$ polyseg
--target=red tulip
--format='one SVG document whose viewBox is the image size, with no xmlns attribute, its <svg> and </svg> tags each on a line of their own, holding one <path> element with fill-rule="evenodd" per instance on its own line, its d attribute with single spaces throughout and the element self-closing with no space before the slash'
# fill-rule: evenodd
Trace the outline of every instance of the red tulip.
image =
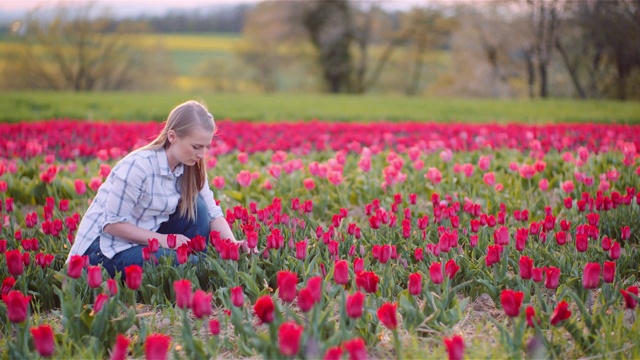
<svg viewBox="0 0 640 360">
<path fill-rule="evenodd" d="M 435 262 L 430 265 L 429 271 L 431 280 L 434 284 L 440 284 L 443 282 L 444 278 L 442 271 L 442 266 L 440 262 Z"/>
<path fill-rule="evenodd" d="M 174 234 L 167 234 L 167 240 L 166 238 L 167 244 L 167 246 L 172 249 L 173 249 L 176 247 L 177 243 L 177 236 Z"/>
<path fill-rule="evenodd" d="M 533 269 L 533 260 L 530 258 L 526 256 L 521 256 L 519 262 L 519 274 L 521 278 L 521 279 L 526 280 L 531 279 L 533 274 L 532 275 Z"/>
<path fill-rule="evenodd" d="M 358 291 L 353 294 L 347 296 L 346 302 L 345 307 L 346 305 L 346 311 L 347 315 L 351 318 L 358 318 L 362 315 L 364 303 L 365 295 Z"/>
<path fill-rule="evenodd" d="M 107 279 L 106 284 L 107 282 L 107 288 L 110 295 L 111 296 L 113 296 L 117 294 L 118 292 L 118 286 L 117 282 L 113 279 Z"/>
<path fill-rule="evenodd" d="M 410 294 L 416 296 L 416 295 L 420 295 L 422 291 L 422 275 L 419 273 L 411 273 L 413 274 L 409 274 L 408 287 L 408 289 Z"/>
<path fill-rule="evenodd" d="M 346 260 L 339 260 L 335 262 L 334 269 L 334 282 L 337 284 L 342 284 L 340 285 L 347 284 L 349 281 L 349 275 L 348 264 Z"/>
<path fill-rule="evenodd" d="M 101 266 L 90 266 L 88 267 L 87 276 L 87 282 L 89 287 L 94 289 L 97 288 L 101 287 L 102 283 L 102 277 Z"/>
<path fill-rule="evenodd" d="M 191 304 L 192 292 L 192 285 L 189 279 L 181 279 L 173 281 L 174 293 L 175 291 L 176 306 L 180 308 L 185 309 L 189 308 Z"/>
<path fill-rule="evenodd" d="M 295 243 L 296 251 L 296 257 L 298 260 L 302 260 L 306 259 L 307 253 L 307 245 L 308 245 L 307 241 L 300 241 Z"/>
<path fill-rule="evenodd" d="M 584 289 L 594 289 L 598 287 L 600 281 L 600 277 L 601 267 L 599 263 L 586 263 L 583 273 L 583 279 L 582 284 Z"/>
<path fill-rule="evenodd" d="M 231 288 L 231 301 L 234 306 L 238 307 L 242 307 L 244 303 L 244 295 L 243 290 L 241 286 L 238 286 Z"/>
<path fill-rule="evenodd" d="M 2 301 L 6 304 L 7 312 L 8 317 L 10 322 L 16 323 L 20 323 L 26 320 L 28 312 L 29 304 L 31 297 L 29 296 L 24 296 L 20 291 L 13 290 L 8 293 L 8 295 L 2 295 Z"/>
<path fill-rule="evenodd" d="M 85 260 L 84 256 L 76 255 L 72 255 L 69 260 L 67 271 L 67 275 L 72 278 L 76 279 L 80 277 L 85 266 Z"/>
<path fill-rule="evenodd" d="M 379 320 L 383 325 L 392 330 L 396 329 L 398 324 L 396 307 L 397 309 L 397 304 L 394 304 L 386 302 L 379 307 L 377 311 L 377 315 Z"/>
<path fill-rule="evenodd" d="M 495 245 L 488 245 L 487 248 L 487 254 L 485 259 L 485 263 L 487 267 L 489 267 L 499 262 L 503 249 L 501 245 L 497 244 Z"/>
<path fill-rule="evenodd" d="M 256 302 L 254 306 L 254 310 L 256 314 L 262 323 L 271 323 L 274 319 L 274 313 L 275 309 L 274 305 L 273 300 L 269 295 L 264 295 L 256 300 Z"/>
<path fill-rule="evenodd" d="M 534 324 L 535 318 L 535 311 L 534 307 L 530 305 L 530 306 L 527 307 L 525 312 L 526 314 L 526 321 L 528 326 L 530 327 L 534 327 L 536 325 Z"/>
<path fill-rule="evenodd" d="M 20 276 L 24 271 L 24 264 L 22 255 L 19 250 L 15 249 L 11 250 L 5 252 L 5 258 L 7 267 L 10 274 L 14 276 Z"/>
<path fill-rule="evenodd" d="M 191 309 L 193 313 L 196 318 L 201 319 L 206 316 L 210 315 L 212 312 L 212 303 L 211 305 L 212 294 L 204 291 L 198 288 L 193 295 L 191 303 Z"/>
<path fill-rule="evenodd" d="M 621 232 L 620 239 L 622 240 L 626 240 L 630 239 L 631 231 L 630 233 L 630 228 L 627 224 L 626 226 L 621 227 Z"/>
<path fill-rule="evenodd" d="M 357 338 L 343 342 L 343 346 L 349 354 L 349 360 L 367 360 L 367 353 L 364 340 L 361 338 Z"/>
<path fill-rule="evenodd" d="M 108 295 L 104 294 L 98 294 L 96 298 L 93 309 L 94 313 L 99 313 L 108 299 Z"/>
<path fill-rule="evenodd" d="M 616 263 L 614 262 L 605 261 L 603 267 L 603 281 L 606 283 L 613 283 L 615 278 L 616 267 Z"/>
<path fill-rule="evenodd" d="M 134 264 L 124 268 L 125 272 L 125 282 L 128 288 L 133 290 L 137 290 L 141 286 L 142 278 L 142 268 L 138 265 Z"/>
<path fill-rule="evenodd" d="M 301 311 L 306 312 L 310 311 L 315 303 L 313 295 L 311 290 L 308 287 L 302 288 L 298 294 L 298 305 Z"/>
<path fill-rule="evenodd" d="M 462 360 L 464 353 L 464 341 L 463 337 L 459 335 L 456 335 L 450 338 L 445 338 L 443 339 L 448 355 L 449 360 Z"/>
<path fill-rule="evenodd" d="M 282 301 L 292 303 L 296 296 L 296 288 L 298 280 L 297 278 L 297 274 L 286 270 L 281 270 L 283 271 L 278 271 L 277 276 L 278 291 L 279 297 Z"/>
<path fill-rule="evenodd" d="M 356 274 L 360 272 L 364 271 L 364 260 L 361 258 L 355 258 L 353 262 L 353 269 Z"/>
<path fill-rule="evenodd" d="M 166 360 L 171 340 L 171 337 L 167 335 L 156 333 L 147 336 L 145 342 L 145 355 L 146 359 L 161 360 Z"/>
<path fill-rule="evenodd" d="M 501 303 L 504 310 L 507 316 L 511 317 L 515 317 L 519 316 L 520 310 L 524 297 L 524 293 L 520 291 L 515 291 L 507 289 L 501 292 Z"/>
<path fill-rule="evenodd" d="M 638 296 L 639 292 L 638 287 L 634 286 L 629 286 L 626 290 L 622 289 L 620 291 L 625 301 L 625 305 L 627 309 L 634 309 L 637 305 L 637 301 L 632 295 Z"/>
<path fill-rule="evenodd" d="M 555 326 L 559 324 L 561 322 L 568 319 L 571 315 L 571 311 L 569 310 L 568 309 L 568 305 L 565 301 L 561 301 L 555 308 L 551 317 L 550 320 L 551 325 Z"/>
<path fill-rule="evenodd" d="M 336 347 L 328 348 L 323 358 L 323 360 L 341 360 L 342 358 L 342 354 L 343 352 L 341 347 L 339 346 L 334 346 Z"/>
<path fill-rule="evenodd" d="M 44 324 L 36 328 L 32 327 L 30 331 L 32 335 L 34 344 L 37 351 L 42 357 L 49 357 L 54 354 L 55 348 L 55 343 L 54 334 L 52 328 L 48 325 Z"/>
<path fill-rule="evenodd" d="M 358 288 L 362 288 L 365 292 L 369 293 L 373 293 L 377 292 L 377 288 L 379 279 L 377 275 L 371 271 L 368 272 L 364 271 L 356 274 L 356 284 Z"/>
<path fill-rule="evenodd" d="M 611 244 L 611 248 L 609 250 L 609 257 L 613 260 L 617 260 L 620 256 L 621 252 L 620 251 L 620 243 L 616 241 Z"/>
<path fill-rule="evenodd" d="M 579 252 L 586 252 L 588 248 L 588 239 L 587 235 L 583 234 L 576 234 L 576 238 L 575 242 L 576 250 Z"/>
<path fill-rule="evenodd" d="M 128 348 L 131 341 L 125 336 L 121 334 L 118 334 L 111 354 L 110 360 L 125 360 L 128 352 Z"/>
<path fill-rule="evenodd" d="M 187 244 L 182 244 L 181 246 L 176 249 L 176 253 L 177 261 L 179 264 L 183 264 L 187 262 L 189 257 L 189 248 Z"/>
<path fill-rule="evenodd" d="M 322 276 L 312 276 L 314 277 L 310 277 L 307 281 L 307 287 L 311 293 L 313 297 L 313 303 L 320 302 L 321 299 L 322 301 Z"/>
<path fill-rule="evenodd" d="M 544 275 L 544 268 L 538 268 L 534 267 L 532 270 L 532 278 L 534 282 L 539 282 L 543 281 Z"/>
<path fill-rule="evenodd" d="M 214 336 L 218 336 L 220 333 L 220 324 L 218 319 L 214 318 L 214 319 L 209 320 L 209 329 L 210 333 Z"/>
<path fill-rule="evenodd" d="M 450 279 L 454 279 L 455 275 L 460 268 L 453 259 L 450 259 L 445 265 L 445 272 L 446 276 Z"/>
<path fill-rule="evenodd" d="M 3 280 L 2 285 L 0 289 L 0 295 L 7 295 L 11 290 L 12 289 L 16 282 L 15 278 L 11 277 L 8 277 Z"/>
<path fill-rule="evenodd" d="M 553 289 L 557 288 L 559 284 L 560 270 L 561 269 L 554 267 L 551 266 L 543 268 L 545 272 L 546 277 L 545 280 L 545 287 L 548 289 Z"/>
<path fill-rule="evenodd" d="M 299 352 L 300 346 L 300 339 L 303 331 L 303 327 L 299 325 L 294 322 L 285 322 L 280 325 L 278 333 L 278 341 L 279 349 L 282 355 L 289 357 L 293 357 Z"/>
</svg>

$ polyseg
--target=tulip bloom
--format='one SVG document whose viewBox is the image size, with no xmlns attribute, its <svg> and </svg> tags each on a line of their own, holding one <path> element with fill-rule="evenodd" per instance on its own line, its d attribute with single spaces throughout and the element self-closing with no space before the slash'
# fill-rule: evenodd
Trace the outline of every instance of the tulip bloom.
<svg viewBox="0 0 640 360">
<path fill-rule="evenodd" d="M 218 319 L 216 318 L 209 320 L 209 329 L 210 333 L 214 336 L 218 336 L 220 333 L 220 324 Z"/>
<path fill-rule="evenodd" d="M 551 317 L 550 320 L 551 325 L 556 326 L 561 322 L 568 319 L 571 315 L 572 314 L 570 310 L 568 309 L 568 305 L 565 301 L 561 301 L 556 307 L 553 312 Z"/>
<path fill-rule="evenodd" d="M 0 295 L 7 295 L 11 290 L 12 289 L 16 282 L 15 278 L 14 278 L 10 276 L 4 279 L 0 288 Z"/>
<path fill-rule="evenodd" d="M 342 358 L 342 354 L 343 352 L 341 347 L 339 346 L 334 346 L 336 347 L 328 348 L 324 356 L 323 360 L 341 360 Z"/>
<path fill-rule="evenodd" d="M 408 289 L 410 294 L 416 296 L 416 295 L 420 295 L 422 291 L 422 275 L 419 273 L 411 273 L 413 274 L 409 274 L 408 287 Z"/>
<path fill-rule="evenodd" d="M 575 243 L 576 249 L 579 252 L 586 252 L 588 248 L 588 238 L 586 235 L 582 234 L 576 234 L 576 239 Z"/>
<path fill-rule="evenodd" d="M 24 271 L 24 264 L 22 255 L 19 250 L 15 249 L 16 250 L 10 250 L 5 252 L 5 259 L 6 263 L 9 273 L 15 277 L 21 275 Z"/>
<path fill-rule="evenodd" d="M 619 258 L 620 256 L 620 243 L 616 241 L 612 243 L 610 248 L 609 251 L 609 257 L 613 260 L 615 260 Z"/>
<path fill-rule="evenodd" d="M 118 292 L 118 286 L 117 282 L 113 279 L 107 279 L 106 284 L 107 282 L 107 288 L 110 296 L 113 296 L 117 294 Z"/>
<path fill-rule="evenodd" d="M 334 271 L 334 282 L 337 284 L 342 284 L 340 285 L 347 284 L 349 281 L 349 275 L 348 264 L 346 260 L 339 260 L 335 262 Z"/>
<path fill-rule="evenodd" d="M 234 306 L 238 307 L 242 307 L 244 303 L 244 295 L 243 290 L 241 286 L 238 286 L 231 289 L 231 301 Z"/>
<path fill-rule="evenodd" d="M 281 354 L 287 357 L 292 357 L 296 355 L 299 351 L 300 347 L 300 339 L 303 331 L 303 327 L 299 325 L 294 322 L 285 322 L 280 325 L 278 333 L 278 343 Z"/>
<path fill-rule="evenodd" d="M 360 360 L 367 359 L 367 353 L 365 343 L 362 338 L 357 338 L 343 342 L 343 346 L 349 354 L 349 359 Z"/>
<path fill-rule="evenodd" d="M 310 278 L 309 278 L 307 282 L 307 287 L 310 291 L 313 297 L 314 302 L 318 302 L 321 301 L 322 297 L 322 286 L 323 280 L 321 276 L 315 276 Z"/>
<path fill-rule="evenodd" d="M 545 287 L 548 289 L 555 289 L 559 286 L 560 269 L 555 267 L 549 266 L 551 267 L 545 267 L 544 269 L 546 277 L 545 280 Z"/>
<path fill-rule="evenodd" d="M 535 327 L 534 320 L 535 322 L 535 311 L 534 307 L 530 305 L 530 306 L 527 307 L 525 311 L 526 315 L 526 321 L 528 326 L 531 327 Z"/>
<path fill-rule="evenodd" d="M 99 294 L 96 298 L 93 309 L 94 313 L 99 313 L 108 299 L 108 295 L 104 294 Z"/>
<path fill-rule="evenodd" d="M 2 301 L 6 304 L 7 312 L 8 317 L 10 322 L 15 323 L 20 323 L 26 320 L 29 308 L 30 296 L 25 296 L 19 291 L 13 290 L 8 293 L 8 295 L 2 295 Z"/>
<path fill-rule="evenodd" d="M 521 256 L 519 262 L 519 274 L 521 278 L 521 279 L 526 280 L 531 279 L 533 275 L 533 260 L 530 258 L 526 256 Z"/>
<path fill-rule="evenodd" d="M 586 263 L 583 273 L 583 279 L 582 284 L 584 289 L 594 289 L 598 287 L 600 280 L 600 276 L 601 268 L 599 263 Z"/>
<path fill-rule="evenodd" d="M 145 340 L 145 355 L 146 359 L 162 360 L 166 360 L 171 340 L 171 337 L 167 335 L 156 333 L 147 336 Z"/>
<path fill-rule="evenodd" d="M 180 308 L 185 309 L 189 308 L 191 304 L 192 291 L 192 287 L 191 282 L 187 279 L 181 279 L 179 280 L 175 280 L 173 283 L 176 301 L 176 306 Z"/>
<path fill-rule="evenodd" d="M 310 311 L 315 303 L 313 295 L 311 290 L 308 287 L 302 288 L 298 294 L 298 305 L 301 311 L 306 312 Z"/>
<path fill-rule="evenodd" d="M 271 323 L 274 319 L 274 313 L 275 309 L 274 305 L 273 300 L 269 295 L 264 295 L 256 300 L 256 302 L 254 305 L 254 310 L 256 314 L 262 323 Z"/>
<path fill-rule="evenodd" d="M 296 288 L 298 280 L 297 278 L 297 274 L 289 271 L 284 270 L 278 272 L 277 275 L 278 293 L 281 300 L 285 302 L 291 302 L 295 299 L 296 293 Z"/>
<path fill-rule="evenodd" d="M 368 293 L 373 293 L 377 292 L 377 288 L 379 280 L 378 276 L 373 272 L 369 271 L 369 272 L 364 271 L 356 274 L 356 284 L 358 288 L 362 288 Z"/>
<path fill-rule="evenodd" d="M 430 265 L 429 272 L 431 280 L 434 284 L 440 284 L 444 281 L 444 277 L 442 271 L 442 266 L 440 262 L 435 262 Z"/>
<path fill-rule="evenodd" d="M 463 337 L 459 335 L 456 335 L 450 338 L 444 338 L 443 341 L 445 345 L 449 360 L 462 360 L 464 353 L 464 341 Z"/>
<path fill-rule="evenodd" d="M 625 301 L 625 305 L 627 309 L 634 309 L 637 305 L 637 301 L 631 294 L 635 295 L 637 297 L 639 293 L 638 291 L 638 287 L 634 286 L 629 286 L 626 290 L 622 289 L 620 291 Z"/>
<path fill-rule="evenodd" d="M 128 288 L 133 290 L 137 290 L 141 286 L 142 278 L 142 268 L 136 264 L 125 267 L 125 282 Z"/>
<path fill-rule="evenodd" d="M 603 281 L 606 283 L 613 283 L 615 278 L 616 264 L 617 263 L 613 262 L 605 261 L 603 267 Z"/>
<path fill-rule="evenodd" d="M 396 309 L 398 304 L 394 304 L 387 302 L 379 307 L 377 311 L 377 315 L 380 322 L 389 329 L 392 330 L 396 329 L 398 324 L 397 317 L 397 313 Z"/>
<path fill-rule="evenodd" d="M 198 288 L 193 295 L 191 303 L 191 309 L 193 313 L 196 318 L 201 319 L 211 314 L 212 312 L 212 303 L 211 305 L 212 294 L 204 291 Z"/>
<path fill-rule="evenodd" d="M 347 296 L 346 302 L 345 307 L 346 305 L 346 312 L 349 317 L 354 319 L 358 318 L 362 315 L 364 303 L 365 295 L 361 292 L 358 291 L 353 294 Z"/>
<path fill-rule="evenodd" d="M 453 259 L 450 259 L 445 265 L 445 274 L 449 279 L 453 279 L 460 268 Z"/>
<path fill-rule="evenodd" d="M 130 340 L 122 334 L 118 334 L 112 351 L 110 360 L 125 360 L 128 352 L 128 348 L 130 343 Z"/>
<path fill-rule="evenodd" d="M 524 297 L 524 293 L 520 291 L 515 291 L 507 289 L 501 292 L 501 303 L 505 312 L 507 316 L 511 317 L 515 317 L 519 316 L 520 310 Z"/>
<path fill-rule="evenodd" d="M 72 278 L 76 279 L 80 277 L 85 264 L 85 260 L 83 256 L 77 255 L 72 255 L 70 258 L 68 265 L 67 271 L 67 275 Z"/>
<path fill-rule="evenodd" d="M 488 245 L 487 248 L 487 254 L 485 259 L 485 263 L 487 267 L 489 267 L 499 262 L 500 262 L 500 260 L 501 254 L 503 250 L 501 245 L 495 244 L 497 245 Z"/>
<path fill-rule="evenodd" d="M 30 330 L 36 350 L 42 357 L 49 357 L 54 354 L 55 348 L 55 343 L 54 334 L 52 328 L 48 325 L 44 324 L 36 328 L 32 327 Z"/>
</svg>

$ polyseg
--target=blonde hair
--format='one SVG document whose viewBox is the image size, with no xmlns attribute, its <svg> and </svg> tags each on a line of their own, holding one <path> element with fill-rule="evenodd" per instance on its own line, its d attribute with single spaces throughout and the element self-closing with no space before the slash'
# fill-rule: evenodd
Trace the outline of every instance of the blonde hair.
<svg viewBox="0 0 640 360">
<path fill-rule="evenodd" d="M 215 132 L 216 128 L 213 116 L 209 112 L 204 104 L 200 102 L 191 100 L 183 103 L 175 107 L 169 114 L 162 132 L 152 141 L 138 150 L 156 150 L 169 147 L 168 132 L 172 129 L 179 138 L 190 135 L 194 127 L 201 127 L 206 130 Z M 205 184 L 206 178 L 206 170 L 204 159 L 199 159 L 194 166 L 185 166 L 181 184 L 181 198 L 177 208 L 181 217 L 188 217 L 191 221 L 195 220 L 196 212 L 196 200 L 198 193 Z"/>
</svg>

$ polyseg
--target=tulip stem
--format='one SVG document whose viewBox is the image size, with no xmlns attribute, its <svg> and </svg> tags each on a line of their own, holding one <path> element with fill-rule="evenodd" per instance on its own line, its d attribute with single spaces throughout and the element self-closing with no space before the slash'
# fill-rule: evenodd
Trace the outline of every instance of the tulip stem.
<svg viewBox="0 0 640 360">
<path fill-rule="evenodd" d="M 396 358 L 399 359 L 403 359 L 402 348 L 402 344 L 399 337 L 398 330 L 393 328 L 392 332 L 394 340 L 394 345 L 396 353 Z"/>
</svg>

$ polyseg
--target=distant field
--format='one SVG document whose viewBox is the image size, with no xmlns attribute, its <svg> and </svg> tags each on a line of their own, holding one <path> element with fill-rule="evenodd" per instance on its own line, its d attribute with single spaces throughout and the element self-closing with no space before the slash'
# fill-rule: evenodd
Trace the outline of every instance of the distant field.
<svg viewBox="0 0 640 360">
<path fill-rule="evenodd" d="M 601 122 L 640 123 L 640 102 L 558 100 L 545 100 L 452 99 L 372 95 L 358 96 L 350 95 L 276 94 L 272 95 L 217 93 L 156 92 L 145 93 L 125 92 L 102 93 L 42 92 L 0 92 L 0 121 L 10 122 L 58 118 L 101 120 L 164 120 L 172 107 L 181 102 L 191 99 L 203 99 L 217 119 L 228 118 L 235 120 L 270 121 L 287 120 L 374 121 L 382 120 L 397 121 L 402 120 L 480 122 L 528 122 L 537 123 L 560 122 Z"/>
</svg>

